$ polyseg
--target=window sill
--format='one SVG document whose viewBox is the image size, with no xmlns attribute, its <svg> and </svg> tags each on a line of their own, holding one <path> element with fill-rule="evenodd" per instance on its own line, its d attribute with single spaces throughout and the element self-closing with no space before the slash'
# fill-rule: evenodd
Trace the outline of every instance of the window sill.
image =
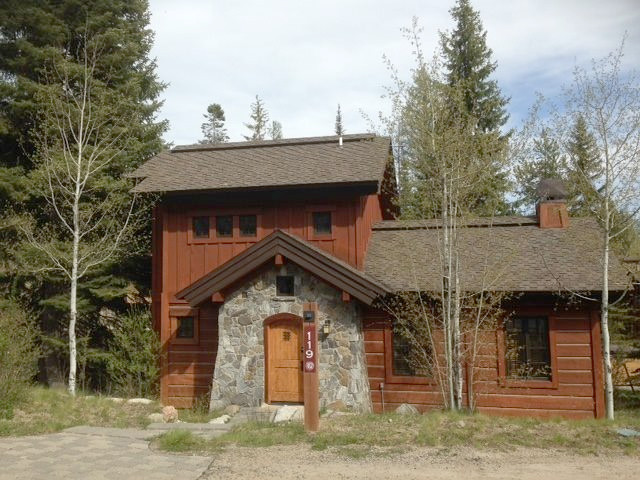
<svg viewBox="0 0 640 480">
<path fill-rule="evenodd" d="M 435 383 L 433 379 L 428 377 L 410 376 L 386 375 L 384 382 L 386 384 L 403 384 L 426 385 L 430 385 Z"/>
<path fill-rule="evenodd" d="M 519 388 L 542 389 L 558 389 L 558 384 L 552 380 L 529 380 L 509 379 L 501 378 L 500 383 L 501 387 L 506 388 Z"/>
<path fill-rule="evenodd" d="M 297 299 L 296 298 L 295 296 L 274 296 L 276 297 L 272 297 L 272 301 L 281 302 L 293 302 Z"/>
</svg>

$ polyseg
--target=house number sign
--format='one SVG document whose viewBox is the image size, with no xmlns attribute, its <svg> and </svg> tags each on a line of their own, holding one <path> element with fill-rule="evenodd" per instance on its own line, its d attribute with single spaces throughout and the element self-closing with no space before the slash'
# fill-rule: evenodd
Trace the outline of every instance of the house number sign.
<svg viewBox="0 0 640 480">
<path fill-rule="evenodd" d="M 317 356 L 316 352 L 317 348 L 315 323 L 305 323 L 303 331 L 303 355 L 304 373 L 314 373 L 316 369 Z"/>
</svg>

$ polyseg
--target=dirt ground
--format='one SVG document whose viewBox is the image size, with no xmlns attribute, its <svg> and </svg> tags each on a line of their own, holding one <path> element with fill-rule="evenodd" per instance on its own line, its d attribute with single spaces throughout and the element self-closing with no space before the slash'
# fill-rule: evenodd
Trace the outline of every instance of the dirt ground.
<svg viewBox="0 0 640 480">
<path fill-rule="evenodd" d="M 336 480 L 349 479 L 389 479 L 396 478 L 404 480 L 423 479 L 435 480 L 444 479 L 484 480 L 503 479 L 538 480 L 608 479 L 621 480 L 640 478 L 640 459 L 636 456 L 584 456 L 555 451 L 516 449 L 506 452 L 502 452 L 464 448 L 451 449 L 433 448 L 422 448 L 403 453 L 375 452 L 363 458 L 353 458 L 332 450 L 314 451 L 305 445 L 262 448 L 229 448 L 215 457 L 213 463 L 201 478 L 210 480 L 223 478 L 227 480 L 242 479 L 275 479 L 279 480 L 310 479 Z M 358 455 L 358 451 L 352 451 L 352 455 Z"/>
</svg>

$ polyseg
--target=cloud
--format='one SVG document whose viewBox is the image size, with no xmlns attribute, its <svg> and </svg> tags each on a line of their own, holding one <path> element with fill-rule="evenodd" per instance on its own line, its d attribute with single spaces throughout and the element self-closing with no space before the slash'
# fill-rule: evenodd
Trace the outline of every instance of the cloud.
<svg viewBox="0 0 640 480">
<path fill-rule="evenodd" d="M 157 59 L 160 79 L 169 82 L 160 116 L 169 119 L 171 127 L 165 138 L 178 144 L 197 142 L 206 106 L 215 101 L 223 106 L 231 139 L 240 140 L 249 116 L 249 106 L 257 93 L 263 98 L 272 119 L 282 121 L 285 137 L 332 134 L 337 102 L 342 105 L 345 127 L 351 133 L 367 130 L 367 125 L 360 113 L 361 109 L 373 116 L 389 107 L 381 96 L 391 79 L 381 57 L 385 53 L 401 72 L 408 72 L 412 64 L 410 45 L 402 37 L 400 29 L 410 25 L 412 16 L 417 15 L 423 28 L 423 50 L 429 54 L 437 46 L 438 30 L 452 28 L 447 2 L 431 0 L 392 1 L 334 0 L 321 2 L 285 0 L 229 2 L 206 0 L 151 0 L 151 26 L 157 35 L 152 53 Z M 535 91 L 558 93 L 562 84 L 568 82 L 574 66 L 602 56 L 617 47 L 625 31 L 629 32 L 626 53 L 629 66 L 639 67 L 640 41 L 637 26 L 640 22 L 640 11 L 634 1 L 522 1 L 501 2 L 476 0 L 471 3 L 479 10 L 488 35 L 488 42 L 499 65 L 496 76 L 505 93 L 512 98 L 510 109 L 513 121 L 521 117 L 531 103 Z"/>
</svg>

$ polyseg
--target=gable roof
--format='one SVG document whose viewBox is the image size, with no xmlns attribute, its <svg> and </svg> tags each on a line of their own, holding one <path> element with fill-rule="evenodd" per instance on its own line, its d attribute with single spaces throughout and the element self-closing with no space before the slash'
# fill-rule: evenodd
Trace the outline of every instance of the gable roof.
<svg viewBox="0 0 640 480">
<path fill-rule="evenodd" d="M 471 291 L 480 289 L 483 284 L 487 290 L 525 292 L 598 291 L 602 289 L 601 266 L 602 231 L 594 219 L 572 217 L 568 229 L 540 229 L 536 217 L 497 217 L 492 219 L 475 219 L 459 230 L 462 289 Z M 365 273 L 383 282 L 395 291 L 423 289 L 429 291 L 439 290 L 442 274 L 440 245 L 441 231 L 438 220 L 423 221 L 383 221 L 374 226 L 365 261 Z M 624 290 L 628 282 L 626 270 L 612 254 L 609 272 L 609 286 L 612 291 Z"/>
<path fill-rule="evenodd" d="M 223 290 L 274 258 L 277 253 L 333 286 L 346 292 L 369 306 L 377 296 L 389 293 L 389 289 L 380 282 L 300 238 L 281 230 L 277 230 L 176 294 L 176 298 L 185 300 L 195 306 L 210 298 L 212 294 Z"/>
<path fill-rule="evenodd" d="M 144 179 L 133 188 L 133 192 L 166 192 L 220 190 L 308 185 L 370 183 L 379 188 L 390 153 L 390 139 L 369 134 L 343 135 L 343 145 L 339 146 L 339 136 L 334 136 L 183 146 L 161 153 L 147 161 L 129 176 Z"/>
</svg>

